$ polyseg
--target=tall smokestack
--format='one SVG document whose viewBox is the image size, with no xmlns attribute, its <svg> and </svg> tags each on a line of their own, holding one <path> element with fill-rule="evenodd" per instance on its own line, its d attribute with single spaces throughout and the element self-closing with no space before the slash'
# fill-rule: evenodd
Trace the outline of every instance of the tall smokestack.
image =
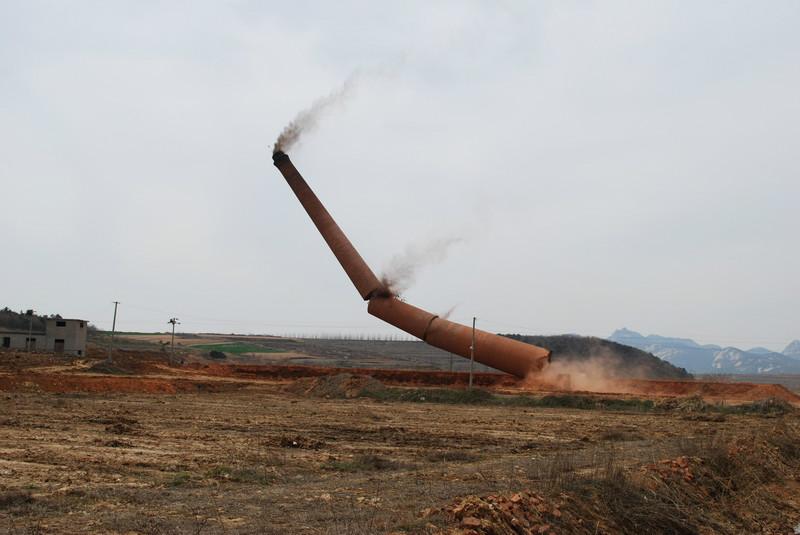
<svg viewBox="0 0 800 535">
<path fill-rule="evenodd" d="M 281 151 L 276 151 L 273 155 L 274 164 L 281 172 L 364 300 L 369 300 L 368 313 L 434 346 L 469 359 L 472 342 L 472 328 L 449 321 L 399 300 L 380 282 L 355 249 L 294 166 L 287 155 Z M 550 352 L 543 348 L 476 329 L 475 338 L 474 358 L 478 362 L 521 378 L 544 369 L 549 361 Z"/>
<path fill-rule="evenodd" d="M 371 296 L 386 293 L 383 285 L 364 261 L 329 213 L 322 204 L 284 152 L 278 151 L 273 154 L 273 161 L 293 191 L 363 299 L 368 300 Z"/>
</svg>

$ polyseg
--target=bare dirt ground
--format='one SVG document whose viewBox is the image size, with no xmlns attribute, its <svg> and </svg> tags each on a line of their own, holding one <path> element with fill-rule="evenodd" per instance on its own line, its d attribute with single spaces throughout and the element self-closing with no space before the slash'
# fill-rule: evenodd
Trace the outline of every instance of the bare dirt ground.
<svg viewBox="0 0 800 535">
<path fill-rule="evenodd" d="M 733 375 L 703 375 L 697 376 L 697 379 L 727 382 L 745 382 L 767 384 L 779 384 L 797 393 L 800 393 L 800 375 L 796 374 L 790 374 L 772 375 L 766 374 L 754 375 L 737 374 Z"/>
<path fill-rule="evenodd" d="M 416 394 L 414 401 L 366 397 L 347 399 L 316 397 L 312 375 L 293 386 L 302 366 L 285 373 L 243 370 L 198 360 L 171 367 L 160 354 L 121 354 L 104 373 L 96 358 L 68 361 L 48 355 L 0 356 L 0 533 L 338 533 L 644 533 L 648 532 L 687 533 L 790 533 L 800 520 L 800 416 L 787 404 L 779 411 L 741 413 L 675 405 L 663 410 L 586 410 L 457 402 L 426 402 L 426 390 L 401 390 Z M 505 378 L 487 373 L 481 381 L 499 391 L 515 387 Z M 409 386 L 413 381 L 385 370 L 381 383 Z"/>
</svg>

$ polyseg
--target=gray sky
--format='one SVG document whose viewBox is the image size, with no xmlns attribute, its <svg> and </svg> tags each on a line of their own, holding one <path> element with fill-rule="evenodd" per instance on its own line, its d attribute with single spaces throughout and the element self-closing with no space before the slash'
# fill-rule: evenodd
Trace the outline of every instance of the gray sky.
<svg viewBox="0 0 800 535">
<path fill-rule="evenodd" d="M 800 283 L 798 142 L 800 129 L 800 2 L 319 2 L 46 2 L 0 1 L 0 244 L 0 305 L 84 318 L 109 328 L 114 299 L 121 301 L 118 329 L 166 331 L 169 316 L 181 317 L 184 330 L 257 333 L 394 332 L 372 317 L 271 162 L 269 146 L 292 116 L 357 72 L 356 88 L 289 155 L 376 272 L 407 247 L 425 248 L 431 241 L 458 239 L 444 260 L 422 268 L 406 297 L 412 303 L 438 313 L 457 305 L 451 318 L 502 332 L 608 334 L 617 327 L 746 347 L 760 344 L 778 350 L 800 334 Z"/>
</svg>

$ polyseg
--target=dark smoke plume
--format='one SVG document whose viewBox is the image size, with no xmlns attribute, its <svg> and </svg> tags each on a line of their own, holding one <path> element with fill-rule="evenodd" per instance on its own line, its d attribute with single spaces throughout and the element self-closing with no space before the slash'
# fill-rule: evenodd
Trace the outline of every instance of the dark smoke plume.
<svg viewBox="0 0 800 535">
<path fill-rule="evenodd" d="M 342 86 L 328 95 L 318 99 L 308 108 L 301 111 L 282 131 L 276 141 L 273 149 L 273 153 L 282 152 L 287 152 L 298 141 L 302 134 L 311 130 L 316 127 L 321 116 L 333 106 L 341 102 L 352 90 L 355 84 L 355 75 L 348 78 Z"/>
<path fill-rule="evenodd" d="M 460 242 L 461 238 L 451 238 L 438 239 L 422 244 L 413 244 L 408 246 L 403 253 L 393 256 L 381 276 L 381 281 L 393 295 L 400 295 L 411 287 L 415 281 L 417 272 L 419 268 L 441 262 L 446 258 L 450 247 Z"/>
</svg>

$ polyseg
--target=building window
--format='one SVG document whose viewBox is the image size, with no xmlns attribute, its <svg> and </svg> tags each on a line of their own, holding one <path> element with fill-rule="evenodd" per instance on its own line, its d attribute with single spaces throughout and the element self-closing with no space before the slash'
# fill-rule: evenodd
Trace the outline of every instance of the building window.
<svg viewBox="0 0 800 535">
<path fill-rule="evenodd" d="M 3 337 L 2 347 L 6 348 L 10 348 L 11 340 L 11 338 L 9 337 Z"/>
<path fill-rule="evenodd" d="M 77 354 L 78 356 L 82 356 L 82 350 L 77 350 Z"/>
<path fill-rule="evenodd" d="M 84 323 L 82 320 L 79 324 L 80 329 L 81 328 L 84 328 Z"/>
<path fill-rule="evenodd" d="M 66 321 L 58 320 L 56 322 L 56 326 L 59 327 L 65 327 L 66 325 Z"/>
</svg>

